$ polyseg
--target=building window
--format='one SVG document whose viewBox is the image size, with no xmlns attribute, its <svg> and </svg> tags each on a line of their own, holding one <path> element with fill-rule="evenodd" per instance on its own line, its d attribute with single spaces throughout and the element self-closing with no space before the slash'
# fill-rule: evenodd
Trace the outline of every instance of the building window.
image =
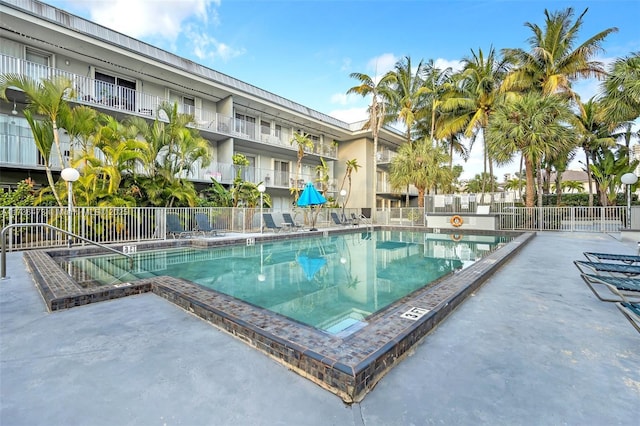
<svg viewBox="0 0 640 426">
<path fill-rule="evenodd" d="M 261 134 L 264 135 L 270 135 L 271 125 L 271 123 L 267 121 L 261 120 Z"/>
<path fill-rule="evenodd" d="M 274 185 L 278 186 L 289 187 L 290 183 L 289 178 L 290 163 L 288 161 L 284 161 L 274 160 Z"/>
<path fill-rule="evenodd" d="M 36 80 L 45 79 L 49 77 L 49 70 L 51 55 L 48 53 L 30 48 L 25 48 L 25 58 L 26 60 L 24 74 Z"/>
<path fill-rule="evenodd" d="M 282 133 L 282 129 L 281 125 L 276 124 L 275 127 L 274 136 L 280 138 Z"/>
<path fill-rule="evenodd" d="M 235 131 L 252 139 L 255 139 L 256 133 L 256 118 L 246 115 L 239 113 L 235 113 Z"/>
<path fill-rule="evenodd" d="M 131 111 L 135 111 L 135 106 L 136 82 L 119 77 L 96 71 L 95 74 L 95 100 L 98 102 L 108 106 L 127 110 Z"/>
</svg>

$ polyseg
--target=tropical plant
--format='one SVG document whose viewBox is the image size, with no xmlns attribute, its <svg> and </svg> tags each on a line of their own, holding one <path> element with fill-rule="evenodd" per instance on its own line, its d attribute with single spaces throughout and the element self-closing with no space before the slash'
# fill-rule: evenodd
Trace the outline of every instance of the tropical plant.
<svg viewBox="0 0 640 426">
<path fill-rule="evenodd" d="M 62 152 L 58 130 L 58 121 L 62 115 L 67 114 L 69 106 L 65 99 L 74 95 L 72 82 L 68 78 L 61 76 L 55 76 L 49 79 L 38 81 L 28 76 L 21 74 L 4 74 L 0 76 L 0 98 L 6 100 L 6 90 L 10 87 L 14 87 L 23 91 L 28 101 L 27 110 L 47 118 L 47 122 L 52 128 L 53 138 L 60 163 L 62 168 L 68 167 L 68 163 L 65 159 Z"/>
<path fill-rule="evenodd" d="M 361 166 L 358 162 L 356 158 L 346 161 L 345 166 L 346 164 L 345 174 L 342 181 L 339 192 L 342 192 L 346 183 L 348 184 L 347 195 L 343 205 L 347 204 L 351 194 L 352 180 L 352 173 L 358 171 Z"/>
<path fill-rule="evenodd" d="M 475 175 L 474 178 L 468 181 L 465 188 L 465 192 L 472 193 L 484 193 L 484 191 L 492 192 L 496 192 L 498 188 L 497 178 L 485 172 Z"/>
<path fill-rule="evenodd" d="M 500 164 L 510 163 L 517 153 L 521 153 L 524 159 L 526 178 L 526 197 L 525 206 L 534 207 L 534 174 L 545 156 L 553 156 L 558 152 L 562 151 L 562 147 L 574 139 L 574 134 L 567 124 L 571 119 L 572 115 L 566 101 L 555 95 L 542 95 L 536 92 L 530 92 L 502 105 L 495 111 L 489 126 L 488 139 L 489 149 L 496 154 L 496 161 Z M 541 203 L 541 175 L 538 171 L 539 203 Z M 560 145 L 557 141 L 564 141 Z"/>
<path fill-rule="evenodd" d="M 54 197 L 58 206 L 63 206 L 62 201 L 57 191 L 53 178 L 51 168 L 51 153 L 54 141 L 53 128 L 47 121 L 36 121 L 31 110 L 24 110 L 24 115 L 31 129 L 35 144 L 43 160 L 46 175 L 49 186 L 49 189 Z"/>
<path fill-rule="evenodd" d="M 391 185 L 394 189 L 399 189 L 412 184 L 418 189 L 418 203 L 419 207 L 424 207 L 424 199 L 425 193 L 429 191 L 452 181 L 451 170 L 447 167 L 448 159 L 446 152 L 438 145 L 433 145 L 430 138 L 426 137 L 412 143 L 404 144 L 399 148 L 398 154 L 391 162 L 389 177 Z M 407 206 L 408 204 L 408 193 L 407 195 Z"/>
<path fill-rule="evenodd" d="M 444 118 L 437 136 L 452 138 L 459 132 L 464 132 L 464 136 L 470 138 L 469 151 L 477 139 L 483 140 L 483 173 L 487 173 L 487 165 L 489 170 L 489 174 L 493 176 L 492 152 L 488 151 L 486 132 L 491 115 L 501 100 L 499 93 L 500 86 L 508 68 L 508 62 L 504 59 L 499 57 L 492 46 L 487 56 L 481 48 L 476 52 L 471 49 L 471 57 L 463 58 L 463 70 L 455 78 L 458 83 L 456 89 L 449 92 L 443 100 L 442 108 L 447 114 Z M 480 191 L 485 192 L 486 188 Z"/>
<path fill-rule="evenodd" d="M 635 52 L 624 58 L 618 58 L 610 67 L 606 78 L 602 84 L 601 88 L 604 95 L 603 102 L 607 116 L 609 121 L 618 123 L 636 120 L 640 115 L 640 52 Z"/>
<path fill-rule="evenodd" d="M 204 198 L 199 205 L 203 206 L 224 207 L 233 207 L 233 198 L 231 193 L 221 184 L 213 178 L 211 178 L 211 186 L 203 191 Z"/>
<path fill-rule="evenodd" d="M 125 127 L 130 127 L 128 135 L 135 134 L 144 139 L 147 145 L 142 154 L 144 174 L 137 178 L 146 198 L 145 204 L 160 206 L 186 205 L 195 206 L 199 200 L 193 183 L 187 179 L 197 165 L 206 166 L 210 163 L 208 142 L 200 136 L 198 131 L 192 126 L 195 122 L 193 115 L 178 113 L 177 103 L 171 104 L 164 102 L 159 107 L 156 119 L 150 124 L 145 120 L 139 117 L 130 117 L 125 122 Z M 161 121 L 159 117 L 164 117 L 167 122 Z"/>
<path fill-rule="evenodd" d="M 406 143 L 410 143 L 413 139 L 412 134 L 414 129 L 414 125 L 420 120 L 422 114 L 426 111 L 428 88 L 424 86 L 424 82 L 423 77 L 427 70 L 426 65 L 421 60 L 416 69 L 412 68 L 411 58 L 407 56 L 395 64 L 394 71 L 392 71 L 394 78 L 390 85 L 389 114 L 395 116 L 395 119 L 404 124 Z"/>
<path fill-rule="evenodd" d="M 590 171 L 597 182 L 600 196 L 600 201 L 602 206 L 615 205 L 618 192 L 622 184 L 620 179 L 622 175 L 633 172 L 638 164 L 638 160 L 630 161 L 623 149 L 620 149 L 616 152 L 606 150 L 597 154 L 595 162 L 590 165 Z"/>
<path fill-rule="evenodd" d="M 321 192 L 326 199 L 329 183 L 329 177 L 330 169 L 329 167 L 322 157 L 320 159 L 320 164 L 315 167 L 316 175 L 315 182 L 321 183 Z"/>
<path fill-rule="evenodd" d="M 609 129 L 610 125 L 605 121 L 601 103 L 592 98 L 585 103 L 579 103 L 579 109 L 573 122 L 578 140 L 578 146 L 584 150 L 586 170 L 590 170 L 590 163 L 595 160 L 596 152 L 600 149 L 615 146 L 615 141 L 609 134 Z M 588 207 L 593 207 L 593 195 L 592 174 L 587 172 L 588 178 L 588 190 L 589 196 Z"/>
<path fill-rule="evenodd" d="M 556 94 L 560 93 L 572 99 L 578 99 L 571 86 L 571 82 L 581 78 L 602 78 L 606 75 L 602 62 L 592 60 L 595 55 L 603 50 L 601 46 L 605 38 L 613 32 L 617 32 L 617 28 L 608 28 L 590 37 L 581 44 L 576 46 L 578 34 L 582 27 L 584 17 L 589 9 L 585 9 L 573 22 L 574 9 L 570 7 L 563 10 L 555 12 L 544 11 L 545 19 L 544 28 L 526 21 L 525 26 L 531 30 L 532 35 L 528 40 L 530 51 L 519 49 L 503 49 L 503 54 L 518 65 L 505 78 L 503 85 L 503 91 L 516 91 L 537 90 L 545 94 Z"/>
<path fill-rule="evenodd" d="M 373 141 L 372 160 L 373 177 L 372 182 L 372 206 L 375 212 L 377 197 L 377 163 L 378 141 L 379 133 L 383 125 L 389 121 L 387 113 L 387 105 L 391 96 L 391 92 L 390 85 L 395 81 L 395 77 L 393 73 L 386 73 L 376 82 L 372 77 L 362 73 L 353 73 L 349 76 L 358 80 L 362 83 L 347 90 L 347 94 L 357 94 L 364 97 L 371 96 L 371 102 L 368 108 L 368 118 L 363 126 L 363 130 L 371 129 Z"/>
<path fill-rule="evenodd" d="M 303 133 L 294 132 L 289 144 L 296 145 L 297 151 L 297 158 L 296 175 L 295 184 L 289 189 L 294 196 L 294 204 L 296 204 L 301 190 L 298 183 L 300 179 L 301 172 L 302 166 L 302 160 L 305 155 L 305 150 L 313 150 L 314 145 L 312 141 L 307 134 Z"/>
</svg>

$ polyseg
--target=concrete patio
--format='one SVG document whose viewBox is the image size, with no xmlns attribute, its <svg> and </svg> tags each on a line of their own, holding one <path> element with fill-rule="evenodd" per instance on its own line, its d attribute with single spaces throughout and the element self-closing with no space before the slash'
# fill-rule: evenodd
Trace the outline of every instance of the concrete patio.
<svg viewBox="0 0 640 426">
<path fill-rule="evenodd" d="M 339 398 L 295 374 L 244 344 L 161 298 L 149 293 L 48 314 L 18 252 L 8 254 L 8 279 L 0 281 L 0 425 L 408 425 L 444 424 L 539 425 L 636 425 L 640 414 L 640 336 L 612 303 L 599 302 L 582 281 L 572 261 L 581 258 L 584 251 L 636 253 L 636 244 L 607 234 L 541 233 L 423 341 L 411 355 L 388 373 L 363 402 L 346 407 Z"/>
</svg>

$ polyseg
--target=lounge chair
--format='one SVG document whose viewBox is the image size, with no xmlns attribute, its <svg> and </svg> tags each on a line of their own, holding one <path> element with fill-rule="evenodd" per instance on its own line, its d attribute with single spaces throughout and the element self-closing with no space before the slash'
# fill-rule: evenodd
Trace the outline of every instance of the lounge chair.
<svg viewBox="0 0 640 426">
<path fill-rule="evenodd" d="M 290 229 L 301 229 L 302 225 L 297 224 L 292 217 L 290 213 L 282 213 L 283 223 L 287 225 Z"/>
<path fill-rule="evenodd" d="M 582 278 L 599 300 L 610 302 L 624 302 L 635 301 L 640 302 L 640 279 L 625 277 L 618 277 L 604 276 L 589 274 L 581 274 Z M 596 290 L 596 286 L 607 288 L 615 297 L 606 297 L 600 292 Z"/>
<path fill-rule="evenodd" d="M 602 275 L 601 272 L 613 276 L 627 276 L 627 277 L 640 275 L 640 265 L 632 265 L 617 263 L 591 262 L 586 261 L 574 261 L 574 263 L 583 274 L 588 273 L 587 269 L 594 273 Z"/>
<path fill-rule="evenodd" d="M 621 262 L 627 264 L 631 264 L 640 263 L 640 256 L 635 255 L 619 254 L 602 253 L 588 252 L 584 252 L 585 257 L 590 261 L 594 262 L 611 261 Z"/>
<path fill-rule="evenodd" d="M 640 332 L 640 303 L 633 303 L 624 302 L 616 304 L 617 306 L 624 316 L 625 316 L 638 332 Z"/>
<path fill-rule="evenodd" d="M 204 235 L 208 234 L 214 236 L 218 235 L 218 231 L 210 224 L 209 219 L 207 214 L 203 213 L 195 213 L 196 228 L 196 232 L 200 232 Z"/>
<path fill-rule="evenodd" d="M 330 217 L 331 215 L 331 218 L 336 225 L 348 225 L 349 223 L 345 221 L 340 220 L 336 212 L 331 212 Z"/>
<path fill-rule="evenodd" d="M 167 214 L 166 216 L 167 234 L 175 238 L 188 237 L 193 235 L 191 231 L 188 231 L 184 229 L 177 214 Z"/>
<path fill-rule="evenodd" d="M 353 225 L 356 226 L 360 224 L 360 219 L 355 213 L 351 213 L 351 220 Z"/>
<path fill-rule="evenodd" d="M 277 225 L 276 224 L 273 218 L 273 216 L 269 213 L 264 213 L 263 216 L 264 226 L 268 229 L 275 231 L 273 232 L 278 232 L 282 230 L 282 227 Z"/>
</svg>

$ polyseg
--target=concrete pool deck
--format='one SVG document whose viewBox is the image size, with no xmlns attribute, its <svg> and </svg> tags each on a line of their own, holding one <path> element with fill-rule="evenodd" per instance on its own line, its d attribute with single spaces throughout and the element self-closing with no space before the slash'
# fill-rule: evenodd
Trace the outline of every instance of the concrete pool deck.
<svg viewBox="0 0 640 426">
<path fill-rule="evenodd" d="M 583 258 L 582 251 L 636 253 L 636 243 L 619 241 L 607 234 L 540 233 L 415 348 L 413 354 L 394 367 L 362 402 L 347 406 L 336 396 L 293 373 L 271 359 L 162 298 L 150 293 L 48 313 L 23 263 L 21 253 L 8 254 L 8 279 L 0 282 L 0 425 L 259 425 L 287 424 L 310 425 L 502 424 L 635 425 L 640 414 L 640 336 L 612 303 L 598 301 L 581 279 L 572 261 Z"/>
</svg>

